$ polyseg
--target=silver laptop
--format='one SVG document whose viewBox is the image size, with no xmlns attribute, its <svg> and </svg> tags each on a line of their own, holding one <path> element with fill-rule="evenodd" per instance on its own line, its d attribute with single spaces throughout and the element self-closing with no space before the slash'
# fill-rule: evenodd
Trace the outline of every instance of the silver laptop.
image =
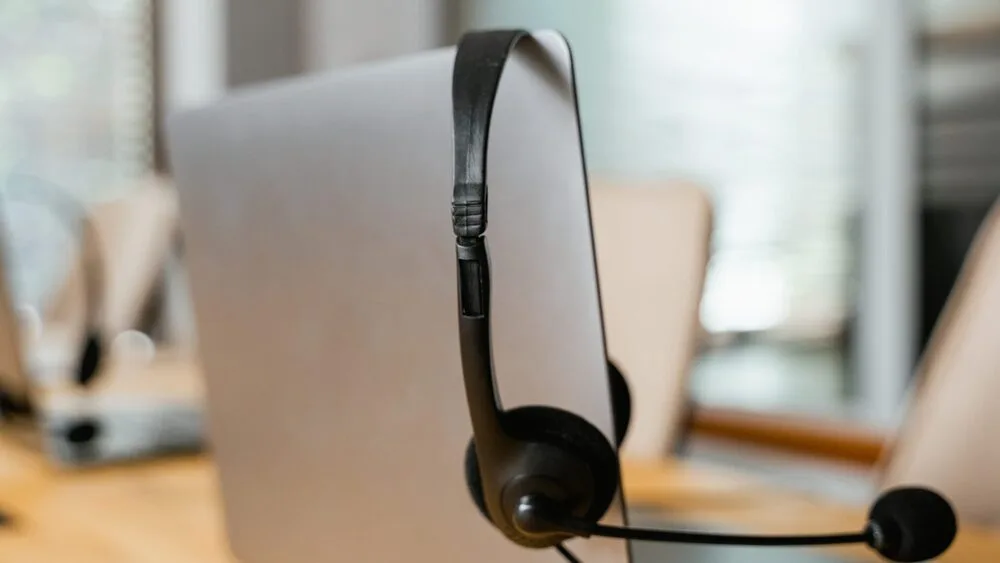
<svg viewBox="0 0 1000 563">
<path fill-rule="evenodd" d="M 478 513 L 466 490 L 462 459 L 471 432 L 461 376 L 457 325 L 454 241 L 450 223 L 453 159 L 451 102 L 452 48 L 332 74 L 296 79 L 234 94 L 219 104 L 175 117 L 169 125 L 171 155 L 177 181 L 203 365 L 207 379 L 210 438 L 218 464 L 231 548 L 243 563 L 304 563 L 318 561 L 473 561 L 491 563 L 563 561 L 557 552 L 525 549 L 511 544 Z M 578 413 L 613 438 L 601 317 L 570 52 L 560 34 L 545 32 L 520 47 L 506 67 L 495 109 L 490 146 L 491 248 L 494 273 L 494 344 L 500 391 L 505 407 L 547 404 Z M 627 543 L 613 540 L 578 540 L 569 545 L 587 563 L 626 563 L 629 559 Z M 604 522 L 622 523 L 620 501 Z"/>
<path fill-rule="evenodd" d="M 562 561 L 555 551 L 530 551 L 510 544 L 479 515 L 465 488 L 462 458 L 470 433 L 458 351 L 454 241 L 450 223 L 452 157 L 450 89 L 454 49 L 446 49 L 339 73 L 298 79 L 238 93 L 219 104 L 174 118 L 169 130 L 209 402 L 209 431 L 219 471 L 231 548 L 243 563 L 301 563 L 318 561 L 534 563 Z M 612 437 L 601 319 L 569 49 L 559 34 L 544 32 L 516 52 L 503 73 L 490 142 L 491 250 L 494 269 L 494 340 L 500 392 L 507 408 L 540 402 L 577 412 Z M 588 540 L 569 543 L 583 562 L 627 563 L 634 549 L 635 561 L 837 561 L 826 554 L 800 549 L 715 547 Z M 638 516 L 639 526 L 692 528 L 647 512 Z M 621 524 L 624 507 L 619 501 L 604 523 Z"/>
</svg>

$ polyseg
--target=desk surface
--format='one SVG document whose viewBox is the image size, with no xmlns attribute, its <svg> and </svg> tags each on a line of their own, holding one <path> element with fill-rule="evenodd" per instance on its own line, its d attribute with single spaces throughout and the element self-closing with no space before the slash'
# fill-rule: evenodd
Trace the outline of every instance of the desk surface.
<svg viewBox="0 0 1000 563">
<path fill-rule="evenodd" d="M 0 508 L 14 516 L 13 526 L 0 531 L 0 561 L 99 563 L 234 563 L 226 552 L 213 467 L 208 457 L 193 457 L 82 471 L 52 469 L 38 454 L 0 438 Z M 775 490 L 747 477 L 672 460 L 656 463 L 625 463 L 625 492 L 631 504 L 658 508 L 672 521 L 684 521 L 765 533 L 822 532 L 857 529 L 864 521 L 865 508 L 833 505 L 801 494 Z M 943 562 L 1000 561 L 1000 535 L 965 529 Z M 876 562 L 864 548 L 838 548 L 837 554 Z"/>
</svg>

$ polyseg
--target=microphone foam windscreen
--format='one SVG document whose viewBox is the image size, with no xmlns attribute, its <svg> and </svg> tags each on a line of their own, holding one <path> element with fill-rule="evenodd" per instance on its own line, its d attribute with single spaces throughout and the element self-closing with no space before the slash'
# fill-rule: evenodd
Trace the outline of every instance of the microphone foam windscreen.
<svg viewBox="0 0 1000 563">
<path fill-rule="evenodd" d="M 930 560 L 942 554 L 951 544 L 957 533 L 957 518 L 950 504 L 940 495 L 928 489 L 912 487 L 892 489 L 883 494 L 873 506 L 869 514 L 870 521 L 877 526 L 884 536 L 882 543 L 875 548 L 884 556 L 896 562 L 916 562 Z"/>
</svg>

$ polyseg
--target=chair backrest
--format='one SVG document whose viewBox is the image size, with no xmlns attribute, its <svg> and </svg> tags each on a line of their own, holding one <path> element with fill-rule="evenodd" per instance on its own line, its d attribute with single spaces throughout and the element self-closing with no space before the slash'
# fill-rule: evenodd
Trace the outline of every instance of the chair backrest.
<svg viewBox="0 0 1000 563">
<path fill-rule="evenodd" d="M 92 218 L 98 234 L 103 268 L 102 310 L 101 315 L 106 337 L 112 338 L 119 333 L 136 327 L 144 308 L 151 296 L 162 273 L 177 231 L 178 212 L 176 195 L 172 188 L 159 182 L 150 181 L 121 198 L 94 208 Z M 46 325 L 63 326 L 67 324 L 75 326 L 81 322 L 84 309 L 83 285 L 79 268 L 71 268 L 65 281 L 57 292 L 44 320 Z"/>
<path fill-rule="evenodd" d="M 0 220 L 0 393 L 12 394 L 17 399 L 25 399 L 28 395 L 28 377 L 23 360 L 23 354 L 21 334 L 21 321 L 15 307 L 6 266 L 5 253 L 6 225 Z"/>
<path fill-rule="evenodd" d="M 699 331 L 699 310 L 709 251 L 712 216 L 710 200 L 703 190 L 688 184 L 666 184 L 634 186 L 598 184 L 591 186 L 591 209 L 605 329 L 609 356 L 624 373 L 631 389 L 632 417 L 629 433 L 623 446 L 623 453 L 633 458 L 663 457 L 670 451 L 686 407 L 688 374 L 696 348 Z"/>
<path fill-rule="evenodd" d="M 923 484 L 940 490 L 952 501 L 961 519 L 987 526 L 1000 522 L 1000 372 L 1000 207 L 996 205 L 981 227 L 946 306 L 937 324 L 919 370 L 913 403 L 900 431 L 884 455 L 880 487 L 889 487 L 904 484 Z"/>
</svg>

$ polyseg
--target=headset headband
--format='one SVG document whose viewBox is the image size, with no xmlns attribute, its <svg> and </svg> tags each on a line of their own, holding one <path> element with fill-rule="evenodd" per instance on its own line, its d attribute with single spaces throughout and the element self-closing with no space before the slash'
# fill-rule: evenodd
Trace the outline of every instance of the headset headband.
<svg viewBox="0 0 1000 563">
<path fill-rule="evenodd" d="M 493 370 L 490 327 L 490 263 L 486 238 L 488 193 L 487 158 L 491 116 L 504 64 L 519 41 L 530 36 L 524 29 L 469 33 L 458 44 L 453 73 L 453 104 L 455 168 L 452 220 L 456 241 L 459 305 L 459 330 L 463 375 L 474 439 L 466 455 L 467 473 L 474 499 L 489 519 L 509 538 L 526 547 L 550 547 L 573 535 L 567 532 L 529 533 L 515 525 L 514 514 L 523 499 L 541 492 L 562 500 L 568 512 L 595 521 L 602 516 L 612 501 L 619 481 L 617 454 L 612 444 L 599 429 L 575 414 L 552 407 L 532 406 L 505 411 L 501 405 Z"/>
<path fill-rule="evenodd" d="M 484 236 L 487 222 L 487 150 L 491 115 L 501 74 L 508 55 L 519 40 L 528 34 L 522 30 L 467 33 L 458 45 L 453 74 L 453 116 L 455 156 L 455 170 L 452 218 L 456 238 L 458 266 L 460 338 L 464 380 L 474 434 L 480 441 L 480 466 L 491 467 L 501 464 L 503 456 L 512 449 L 512 442 L 500 426 L 500 407 L 493 373 L 490 328 L 490 274 L 488 253 Z M 492 483 L 486 483 L 487 496 L 493 497 Z"/>
<path fill-rule="evenodd" d="M 501 75 L 508 56 L 520 39 L 530 35 L 524 30 L 503 30 L 468 34 L 462 38 L 457 50 L 453 74 L 453 115 L 455 160 L 454 187 L 452 210 L 454 233 L 460 240 L 482 236 L 486 231 L 488 194 L 487 177 L 487 156 L 489 129 L 493 107 Z"/>
</svg>

